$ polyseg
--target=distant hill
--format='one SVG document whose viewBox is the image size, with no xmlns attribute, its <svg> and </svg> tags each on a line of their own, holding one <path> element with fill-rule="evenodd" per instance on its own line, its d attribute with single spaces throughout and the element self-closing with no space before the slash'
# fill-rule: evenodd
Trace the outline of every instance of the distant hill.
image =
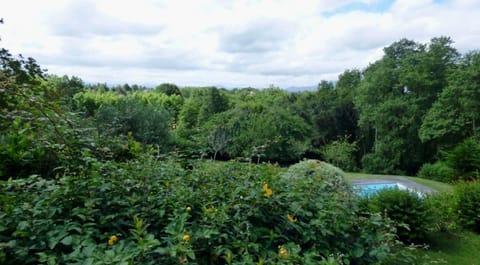
<svg viewBox="0 0 480 265">
<path fill-rule="evenodd" d="M 312 91 L 317 90 L 317 86 L 315 85 L 311 85 L 313 86 L 295 86 L 289 87 L 284 90 L 286 90 L 290 92 L 297 92 L 308 91 Z"/>
</svg>

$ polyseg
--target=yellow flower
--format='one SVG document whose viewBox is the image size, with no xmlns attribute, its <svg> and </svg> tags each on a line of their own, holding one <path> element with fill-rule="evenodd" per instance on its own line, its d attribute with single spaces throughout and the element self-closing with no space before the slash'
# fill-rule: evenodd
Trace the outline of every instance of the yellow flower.
<svg viewBox="0 0 480 265">
<path fill-rule="evenodd" d="M 114 235 L 113 235 L 109 238 L 108 243 L 108 245 L 112 246 L 113 245 L 118 241 L 118 237 Z"/>
<path fill-rule="evenodd" d="M 186 209 L 187 212 L 189 212 L 193 209 L 189 206 L 187 206 Z"/>
<path fill-rule="evenodd" d="M 188 234 L 186 234 L 182 237 L 183 241 L 188 242 L 190 239 L 190 235 Z"/>
<path fill-rule="evenodd" d="M 281 259 L 287 259 L 289 258 L 289 254 L 287 249 L 283 246 L 280 246 L 279 249 L 278 254 Z"/>
<path fill-rule="evenodd" d="M 268 184 L 264 184 L 262 188 L 263 189 L 264 195 L 265 197 L 269 197 L 272 196 L 273 192 L 268 186 Z"/>
<path fill-rule="evenodd" d="M 287 218 L 289 222 L 293 222 L 293 223 L 297 222 L 297 218 L 295 218 L 289 214 L 287 214 Z"/>
</svg>

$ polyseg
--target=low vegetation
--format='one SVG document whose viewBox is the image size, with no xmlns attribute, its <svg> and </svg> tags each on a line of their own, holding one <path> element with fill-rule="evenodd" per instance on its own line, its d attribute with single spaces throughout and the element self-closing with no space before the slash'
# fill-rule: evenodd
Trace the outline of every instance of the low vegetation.
<svg viewBox="0 0 480 265">
<path fill-rule="evenodd" d="M 189 171 L 174 162 L 160 162 L 147 157 L 134 162 L 120 163 L 102 163 L 91 159 L 91 168 L 85 175 L 63 176 L 57 179 L 47 180 L 38 176 L 1 182 L 1 196 L 0 257 L 3 264 L 73 264 L 85 262 L 92 264 L 253 264 L 261 263 L 280 264 L 342 264 L 346 263 L 363 264 L 381 263 L 397 259 L 408 264 L 409 256 L 401 253 L 406 249 L 396 240 L 395 227 L 391 220 L 375 213 L 367 214 L 359 210 L 358 197 L 344 180 L 341 171 L 330 165 L 319 161 L 307 160 L 293 166 L 283 173 L 276 166 L 244 164 L 234 162 L 222 163 L 202 162 L 194 164 Z"/>
<path fill-rule="evenodd" d="M 396 226 L 398 238 L 405 243 L 425 243 L 425 240 L 428 229 L 432 226 L 433 221 L 431 213 L 425 200 L 421 198 L 414 192 L 396 189 L 385 189 L 364 198 L 367 209 L 367 211 L 380 213 L 386 216 L 395 222 L 398 226 Z"/>
</svg>

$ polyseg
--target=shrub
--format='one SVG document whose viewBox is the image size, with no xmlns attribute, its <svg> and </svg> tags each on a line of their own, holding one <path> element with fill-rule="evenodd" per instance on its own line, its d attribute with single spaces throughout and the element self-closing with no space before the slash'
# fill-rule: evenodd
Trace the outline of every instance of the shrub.
<svg viewBox="0 0 480 265">
<path fill-rule="evenodd" d="M 389 260 L 398 249 L 392 224 L 379 214 L 363 215 L 358 212 L 357 198 L 343 180 L 341 171 L 325 163 L 314 161 L 303 161 L 281 174 L 278 166 L 229 163 L 200 162 L 192 165 L 192 170 L 184 170 L 172 161 L 156 161 L 153 157 L 148 156 L 123 163 L 101 162 L 89 157 L 89 170 L 83 175 L 61 177 L 49 180 L 38 177 L 0 182 L 0 264 L 76 264 L 80 263 L 97 264 L 279 264 L 374 264 Z"/>
<path fill-rule="evenodd" d="M 404 190 L 394 189 L 384 189 L 367 198 L 368 202 L 368 206 L 371 211 L 384 214 L 397 223 L 397 234 L 400 240 L 406 243 L 417 243 L 425 240 L 426 232 L 429 227 L 430 221 L 430 217 L 427 205 L 423 199 L 419 197 L 416 193 Z"/>
<path fill-rule="evenodd" d="M 17 119 L 11 123 L 11 127 L 9 131 L 4 131 L 0 136 L 0 180 L 3 179 L 25 177 L 33 173 L 51 174 L 54 168 L 58 166 L 58 157 L 54 151 L 45 142 L 39 140 L 41 134 L 35 131 L 30 123 L 21 121 L 20 119 Z M 35 140 L 38 143 L 34 144 Z"/>
<path fill-rule="evenodd" d="M 140 157 L 143 151 L 144 151 L 141 144 L 133 139 L 131 132 L 125 136 L 124 135 L 116 136 L 105 137 L 101 136 L 95 139 L 95 143 L 100 147 L 98 148 L 94 148 L 92 151 L 96 158 L 103 161 L 108 160 L 121 161 L 125 161 L 136 158 Z"/>
<path fill-rule="evenodd" d="M 468 180 L 477 179 L 479 178 L 480 164 L 480 141 L 470 138 L 464 141 L 458 145 L 446 155 L 446 161 L 449 166 L 455 170 L 455 175 L 462 179 Z"/>
<path fill-rule="evenodd" d="M 324 147 L 321 153 L 326 160 L 331 163 L 345 170 L 353 171 L 357 168 L 355 158 L 355 153 L 358 149 L 357 142 L 350 143 L 347 136 L 334 141 Z"/>
<path fill-rule="evenodd" d="M 455 194 L 452 192 L 446 192 L 442 193 L 438 193 L 427 196 L 425 202 L 428 206 L 431 223 L 428 230 L 445 232 L 455 230 L 459 228 L 458 219 L 456 200 Z"/>
<path fill-rule="evenodd" d="M 445 182 L 450 182 L 454 180 L 455 172 L 448 164 L 442 161 L 439 161 L 433 164 L 427 163 L 423 165 L 417 175 L 417 176 L 422 178 Z"/>
<path fill-rule="evenodd" d="M 0 182 L 0 218 L 2 222 L 0 226 L 0 264 L 36 264 L 40 263 L 59 264 L 82 262 L 86 261 L 91 264 L 120 264 L 124 258 L 137 264 L 149 264 L 144 259 L 152 259 L 156 254 L 141 248 L 153 248 L 153 244 L 158 246 L 149 231 L 159 232 L 154 229 L 146 230 L 146 226 L 154 220 L 159 225 L 168 223 L 167 217 L 163 213 L 169 208 L 162 204 L 167 202 L 165 194 L 169 192 L 164 183 L 167 178 L 171 178 L 173 183 L 183 172 L 172 164 L 153 165 L 156 161 L 150 159 L 119 164 L 111 163 L 101 163 L 90 157 L 84 157 L 90 164 L 84 175 L 64 176 L 57 179 L 46 180 L 38 176 L 17 180 Z M 110 246 L 106 242 L 114 235 L 121 239 L 117 244 Z M 131 222 L 134 216 L 140 217 L 135 222 Z M 132 235 L 131 230 L 137 231 Z"/>
<path fill-rule="evenodd" d="M 362 168 L 365 172 L 372 173 L 392 173 L 394 170 L 392 163 L 379 154 L 375 153 L 368 153 L 362 157 L 361 164 L 362 162 Z"/>
<path fill-rule="evenodd" d="M 459 221 L 462 226 L 475 232 L 480 233 L 480 181 L 476 181 L 468 183 L 461 183 L 456 186 L 455 192 L 457 199 L 457 210 L 459 217 Z"/>
</svg>

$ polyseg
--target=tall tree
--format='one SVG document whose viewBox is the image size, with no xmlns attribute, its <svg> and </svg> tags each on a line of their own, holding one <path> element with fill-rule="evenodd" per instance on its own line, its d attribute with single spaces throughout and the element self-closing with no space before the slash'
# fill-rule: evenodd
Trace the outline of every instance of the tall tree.
<svg viewBox="0 0 480 265">
<path fill-rule="evenodd" d="M 211 121 L 210 127 L 217 128 L 222 128 L 230 133 L 230 139 L 224 151 L 232 158 L 250 158 L 257 161 L 266 160 L 284 162 L 290 162 L 299 159 L 306 150 L 310 139 L 310 128 L 301 118 L 289 112 L 288 110 L 277 105 L 264 105 L 260 102 L 246 102 L 234 108 L 216 115 Z"/>
<path fill-rule="evenodd" d="M 361 80 L 361 73 L 357 70 L 348 70 L 339 76 L 339 80 L 335 86 L 332 82 L 322 81 L 319 83 L 317 91 L 294 94 L 290 97 L 292 102 L 290 105 L 291 111 L 295 114 L 303 118 L 312 129 L 313 133 L 312 143 L 309 152 L 318 157 L 324 146 L 336 140 L 340 137 L 348 136 L 348 140 L 351 142 L 355 141 L 357 136 L 357 113 L 353 103 L 354 94 Z"/>
<path fill-rule="evenodd" d="M 457 69 L 450 74 L 449 84 L 441 93 L 438 99 L 433 105 L 424 118 L 419 134 L 422 141 L 427 142 L 433 141 L 441 146 L 447 147 L 457 144 L 467 137 L 478 135 L 479 131 L 480 117 L 480 52 L 476 51 L 467 54 L 462 58 Z"/>
<path fill-rule="evenodd" d="M 49 75 L 46 80 L 45 85 L 52 89 L 56 96 L 65 102 L 67 106 L 71 106 L 73 102 L 73 96 L 78 93 L 85 89 L 85 85 L 83 81 L 78 77 L 74 76 L 70 77 L 66 75 L 61 77 L 54 75 Z"/>
<path fill-rule="evenodd" d="M 163 83 L 159 85 L 154 89 L 158 92 L 164 93 L 169 96 L 172 95 L 177 95 L 182 96 L 180 90 L 177 85 L 169 83 Z"/>
<path fill-rule="evenodd" d="M 187 98 L 183 107 L 179 114 L 179 124 L 177 134 L 184 138 L 192 138 L 202 124 L 208 121 L 214 114 L 222 112 L 229 108 L 229 104 L 228 99 L 220 90 L 215 87 L 209 87 L 205 88 L 199 88 L 192 91 L 191 95 Z"/>
<path fill-rule="evenodd" d="M 435 38 L 427 45 L 404 39 L 394 43 L 384 49 L 384 56 L 378 61 L 366 68 L 364 72 L 364 78 L 359 87 L 359 92 L 355 99 L 355 104 L 359 112 L 359 124 L 366 139 L 371 153 L 364 157 L 364 165 L 371 171 L 378 171 L 386 173 L 401 172 L 414 173 L 426 160 L 430 160 L 433 152 L 431 146 L 423 144 L 418 137 L 418 132 L 423 117 L 431 106 L 446 83 L 448 71 L 454 67 L 458 54 L 451 46 L 452 42 L 448 37 Z"/>
</svg>

